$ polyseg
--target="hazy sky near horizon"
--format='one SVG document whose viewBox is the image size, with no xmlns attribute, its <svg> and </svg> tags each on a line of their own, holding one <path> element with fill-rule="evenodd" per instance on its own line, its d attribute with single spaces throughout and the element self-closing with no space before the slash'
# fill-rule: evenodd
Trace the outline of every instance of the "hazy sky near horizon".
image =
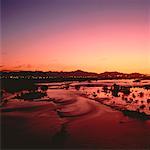
<svg viewBox="0 0 150 150">
<path fill-rule="evenodd" d="M 2 0 L 2 54 L 1 69 L 16 70 L 41 70 L 46 71 L 50 70 L 67 71 L 79 69 L 87 71 L 99 72 L 108 71 L 133 72 L 150 73 L 150 0 Z"/>
</svg>

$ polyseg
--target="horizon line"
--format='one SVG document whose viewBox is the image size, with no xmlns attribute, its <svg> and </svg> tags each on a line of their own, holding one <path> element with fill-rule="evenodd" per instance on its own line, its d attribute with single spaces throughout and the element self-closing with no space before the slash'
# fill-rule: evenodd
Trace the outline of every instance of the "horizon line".
<svg viewBox="0 0 150 150">
<path fill-rule="evenodd" d="M 139 73 L 139 74 L 150 75 L 150 73 L 146 73 L 136 72 L 126 73 L 128 72 L 113 71 L 108 71 L 108 70 L 101 72 L 98 73 L 93 71 L 87 71 L 79 69 L 75 69 L 77 70 L 68 71 L 62 70 L 60 71 L 56 70 L 58 71 L 54 70 L 56 71 L 52 70 L 54 71 L 50 70 L 49 71 L 39 70 L 0 70 L 0 72 L 22 72 L 20 71 L 29 72 L 72 72 L 79 71 L 91 73 L 99 74 L 107 72 L 116 72 L 126 74 Z"/>
</svg>

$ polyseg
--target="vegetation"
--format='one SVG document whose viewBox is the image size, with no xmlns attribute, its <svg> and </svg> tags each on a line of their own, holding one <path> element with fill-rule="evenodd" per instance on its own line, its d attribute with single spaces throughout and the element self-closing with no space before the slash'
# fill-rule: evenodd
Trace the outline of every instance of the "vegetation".
<svg viewBox="0 0 150 150">
<path fill-rule="evenodd" d="M 120 90 L 120 92 L 121 92 L 126 95 L 128 95 L 132 92 L 130 92 L 130 87 L 126 87 L 122 86 Z"/>
<path fill-rule="evenodd" d="M 80 89 L 80 85 L 75 85 L 75 89 L 78 90 Z"/>
<path fill-rule="evenodd" d="M 103 86 L 103 91 L 107 93 L 108 90 L 108 86 L 106 85 Z"/>
<path fill-rule="evenodd" d="M 47 85 L 43 85 L 39 88 L 43 91 L 47 91 L 48 90 L 48 86 Z"/>
<path fill-rule="evenodd" d="M 13 93 L 18 92 L 23 90 L 27 90 L 31 91 L 37 89 L 37 88 L 34 83 L 33 81 L 18 80 L 2 80 L 1 83 L 1 89 L 5 90 L 6 92 Z"/>
<path fill-rule="evenodd" d="M 67 90 L 69 89 L 69 84 L 65 84 L 63 88 Z"/>
<path fill-rule="evenodd" d="M 120 89 L 119 85 L 115 84 L 112 86 L 112 95 L 116 97 L 118 97 L 118 93 Z"/>
<path fill-rule="evenodd" d="M 139 112 L 139 110 L 135 111 L 127 110 L 122 110 L 123 114 L 130 117 L 142 120 L 146 120 L 150 119 L 150 116 L 145 114 L 144 112 Z"/>
<path fill-rule="evenodd" d="M 46 90 L 47 92 L 48 86 L 46 85 L 44 85 L 40 87 L 40 91 L 38 90 L 38 86 L 35 85 L 31 87 L 27 90 L 29 91 L 24 93 L 22 91 L 21 94 L 17 94 L 17 96 L 15 98 L 19 99 L 30 100 L 41 98 L 45 96 L 47 96 Z"/>
<path fill-rule="evenodd" d="M 21 93 L 21 94 L 16 96 L 17 100 L 18 99 L 31 100 L 41 98 L 48 95 L 47 94 L 46 92 L 44 93 L 40 91 L 33 91 L 35 92 Z"/>
</svg>

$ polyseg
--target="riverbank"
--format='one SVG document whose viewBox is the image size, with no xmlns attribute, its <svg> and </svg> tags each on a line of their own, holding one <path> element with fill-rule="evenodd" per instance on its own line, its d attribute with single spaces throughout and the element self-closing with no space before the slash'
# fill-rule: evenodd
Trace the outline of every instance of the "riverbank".
<svg viewBox="0 0 150 150">
<path fill-rule="evenodd" d="M 72 90 L 68 90 L 58 89 L 56 90 L 48 90 L 47 92 L 52 101 L 38 101 L 40 102 L 24 101 L 14 100 L 7 105 L 3 110 L 1 114 L 2 128 L 2 148 L 7 148 L 49 148 L 100 148 L 98 149 L 105 148 L 116 149 L 120 148 L 127 149 L 125 148 L 131 149 L 132 148 L 145 149 L 150 147 L 149 138 L 150 140 L 150 121 L 141 121 L 124 116 L 120 111 L 114 110 L 95 101 L 82 97 L 78 95 L 78 91 Z"/>
</svg>

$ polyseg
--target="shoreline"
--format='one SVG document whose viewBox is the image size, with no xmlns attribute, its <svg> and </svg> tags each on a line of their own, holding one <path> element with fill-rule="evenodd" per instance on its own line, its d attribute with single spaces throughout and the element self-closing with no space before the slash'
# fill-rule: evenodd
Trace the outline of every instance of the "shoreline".
<svg viewBox="0 0 150 150">
<path fill-rule="evenodd" d="M 53 90 L 49 89 L 47 92 L 49 97 L 50 97 L 51 101 L 25 101 L 13 100 L 9 103 L 16 108 L 12 109 L 10 106 L 5 108 L 11 110 L 9 111 L 2 112 L 2 136 L 5 137 L 2 142 L 2 146 L 6 148 L 72 148 L 121 148 L 125 147 L 130 148 L 146 148 L 150 147 L 149 142 L 147 141 L 140 141 L 141 137 L 150 137 L 148 131 L 150 126 L 150 122 L 147 120 L 145 123 L 147 124 L 147 128 L 140 128 L 142 123 L 144 126 L 144 122 L 124 116 L 121 111 L 116 110 L 109 107 L 96 101 L 79 95 L 78 91 L 74 90 L 67 90 L 61 89 Z M 116 142 L 112 143 L 110 138 L 114 138 Z M 128 132 L 127 139 L 125 139 L 124 134 Z M 140 134 L 133 139 L 134 134 Z M 135 130 L 132 129 L 136 123 Z M 122 133 L 117 131 L 121 129 Z M 136 140 L 139 142 L 135 145 Z M 12 101 L 18 101 L 17 103 Z M 119 139 L 121 135 L 122 139 Z M 135 142 L 131 143 L 132 140 Z M 91 142 L 91 138 L 93 139 Z M 60 113 L 59 115 L 58 110 Z"/>
</svg>

